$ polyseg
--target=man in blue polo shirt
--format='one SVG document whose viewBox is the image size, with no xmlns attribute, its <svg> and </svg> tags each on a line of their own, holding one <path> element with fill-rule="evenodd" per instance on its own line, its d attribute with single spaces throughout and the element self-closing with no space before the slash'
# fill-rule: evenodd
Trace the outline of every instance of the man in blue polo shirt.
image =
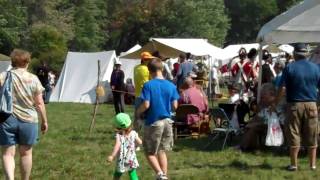
<svg viewBox="0 0 320 180">
<path fill-rule="evenodd" d="M 146 117 L 145 121 L 143 143 L 145 153 L 149 163 L 157 175 L 157 179 L 162 180 L 168 179 L 167 176 L 167 157 L 165 151 L 171 150 L 173 143 L 173 136 L 172 127 L 171 112 L 177 108 L 177 101 L 179 97 L 176 87 L 170 82 L 164 79 L 162 72 L 162 63 L 160 59 L 154 59 L 149 62 L 148 67 L 149 72 L 153 79 L 145 83 L 142 89 L 142 92 L 140 97 L 143 101 L 142 105 L 138 108 L 138 115 L 145 112 Z"/>
<path fill-rule="evenodd" d="M 316 170 L 316 154 L 318 130 L 317 123 L 318 125 L 318 113 L 316 104 L 318 97 L 318 91 L 320 83 L 320 71 L 318 66 L 307 59 L 308 51 L 306 44 L 296 44 L 294 51 L 295 62 L 289 63 L 283 71 L 281 80 L 280 81 L 280 85 L 284 86 L 286 91 L 288 109 L 285 125 L 287 138 L 290 148 L 291 165 L 289 165 L 287 169 L 291 171 L 297 170 L 297 159 L 301 142 L 308 148 L 309 158 L 309 165 L 312 170 Z M 282 95 L 279 92 L 279 97 Z M 279 91 L 281 91 L 280 87 Z"/>
</svg>

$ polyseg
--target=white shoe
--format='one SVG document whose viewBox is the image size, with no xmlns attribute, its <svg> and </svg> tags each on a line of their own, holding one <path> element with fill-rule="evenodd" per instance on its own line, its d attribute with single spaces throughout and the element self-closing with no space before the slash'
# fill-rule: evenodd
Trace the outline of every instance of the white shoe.
<svg viewBox="0 0 320 180">
<path fill-rule="evenodd" d="M 156 176 L 156 180 L 168 180 L 168 178 L 165 174 L 161 173 Z"/>
</svg>

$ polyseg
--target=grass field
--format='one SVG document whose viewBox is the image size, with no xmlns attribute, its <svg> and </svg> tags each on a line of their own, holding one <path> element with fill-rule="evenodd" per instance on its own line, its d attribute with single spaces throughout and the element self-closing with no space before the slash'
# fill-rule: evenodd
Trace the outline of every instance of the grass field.
<svg viewBox="0 0 320 180">
<path fill-rule="evenodd" d="M 34 147 L 34 163 L 32 175 L 32 179 L 47 180 L 47 179 L 58 180 L 80 179 L 81 180 L 102 179 L 111 180 L 114 168 L 114 164 L 107 164 L 106 161 L 107 154 L 111 152 L 114 141 L 114 134 L 111 122 L 111 119 L 114 113 L 112 105 L 103 105 L 99 106 L 98 114 L 95 128 L 91 136 L 87 135 L 92 115 L 93 106 L 89 105 L 66 103 L 57 104 L 52 102 L 47 107 L 49 122 L 49 130 L 48 134 L 41 136 L 39 144 Z M 288 172 L 282 169 L 288 164 L 289 159 L 286 155 L 282 155 L 271 150 L 252 153 L 244 153 L 228 148 L 222 151 L 218 149 L 222 146 L 218 142 L 207 149 L 202 150 L 209 138 L 202 138 L 200 139 L 182 139 L 177 141 L 175 145 L 174 151 L 169 153 L 169 177 L 173 180 L 185 180 L 244 179 L 248 180 L 253 179 L 320 179 L 320 169 L 315 172 L 309 170 L 306 156 L 300 159 L 300 170 L 297 172 Z M 141 180 L 152 180 L 154 176 L 152 171 L 147 164 L 146 160 L 142 152 L 138 152 L 138 159 L 141 165 L 137 172 Z M 132 113 L 132 108 L 128 107 L 125 109 Z M 17 167 L 16 174 L 20 171 Z M 123 179 L 127 179 L 126 175 Z"/>
</svg>

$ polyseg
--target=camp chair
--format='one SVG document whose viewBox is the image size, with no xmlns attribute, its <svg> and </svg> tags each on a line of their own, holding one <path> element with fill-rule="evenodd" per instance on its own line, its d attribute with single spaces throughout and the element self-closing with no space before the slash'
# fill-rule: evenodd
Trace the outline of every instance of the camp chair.
<svg viewBox="0 0 320 180">
<path fill-rule="evenodd" d="M 179 105 L 176 111 L 176 116 L 175 114 L 174 120 L 175 120 L 173 128 L 174 128 L 174 139 L 176 139 L 179 137 L 183 137 L 192 136 L 192 132 L 195 131 L 199 136 L 200 132 L 200 123 L 196 123 L 192 125 L 188 125 L 187 122 L 187 115 L 192 114 L 199 114 L 199 109 L 195 106 L 191 104 L 182 104 L 180 105 Z"/>
<path fill-rule="evenodd" d="M 204 147 L 206 148 L 208 147 L 222 134 L 224 135 L 224 139 L 222 147 L 223 150 L 225 146 L 228 138 L 231 135 L 236 134 L 240 131 L 239 127 L 233 127 L 233 125 L 231 122 L 232 114 L 227 114 L 225 110 L 222 108 L 219 107 L 217 108 L 210 109 L 210 115 L 215 119 L 220 119 L 220 123 L 218 124 L 216 124 L 216 126 L 212 131 L 212 135 L 213 135 L 211 139 Z M 231 104 L 228 108 L 228 109 L 233 106 Z"/>
</svg>

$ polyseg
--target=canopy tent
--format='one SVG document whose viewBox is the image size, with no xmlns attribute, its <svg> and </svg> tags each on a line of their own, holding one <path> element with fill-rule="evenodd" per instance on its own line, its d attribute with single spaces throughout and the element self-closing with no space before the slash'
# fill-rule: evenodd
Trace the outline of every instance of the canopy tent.
<svg viewBox="0 0 320 180">
<path fill-rule="evenodd" d="M 128 50 L 128 51 L 120 53 L 119 59 L 121 63 L 122 63 L 121 68 L 124 72 L 125 74 L 125 80 L 129 78 L 133 80 L 134 80 L 134 74 L 133 76 L 134 67 L 139 64 L 140 64 L 140 59 L 130 59 L 124 58 L 122 57 L 133 52 L 138 51 L 142 47 L 138 44 Z"/>
<path fill-rule="evenodd" d="M 0 72 L 3 72 L 9 70 L 11 67 L 11 62 L 10 57 L 6 56 L 7 55 L 0 54 Z"/>
<path fill-rule="evenodd" d="M 276 17 L 264 25 L 259 32 L 257 37 L 257 41 L 263 44 L 269 44 L 273 43 L 280 44 L 292 43 L 303 42 L 307 43 L 310 42 L 320 42 L 320 0 L 305 0 L 287 11 Z"/>
<path fill-rule="evenodd" d="M 287 11 L 276 17 L 264 25 L 258 33 L 257 40 L 260 44 L 260 65 L 261 63 L 262 55 L 261 50 L 262 44 L 278 44 L 295 43 L 302 42 L 306 43 L 313 42 L 320 42 L 320 0 L 306 0 L 293 7 Z M 258 99 L 260 99 L 260 95 L 261 81 L 262 72 L 260 70 L 259 74 L 258 95 Z"/>
<path fill-rule="evenodd" d="M 68 52 L 65 63 L 58 81 L 54 89 L 50 98 L 50 102 L 66 102 L 89 103 L 95 103 L 96 95 L 95 89 L 96 89 L 98 75 L 98 60 L 100 60 L 101 75 L 101 79 L 106 88 L 106 98 L 111 92 L 109 82 L 113 68 L 114 63 L 116 59 L 115 51 L 106 51 L 102 52 L 88 53 L 72 52 Z"/>
<path fill-rule="evenodd" d="M 166 57 L 175 58 L 179 56 L 179 54 L 188 52 L 195 56 L 211 56 L 212 59 L 221 59 L 222 55 L 222 49 L 211 44 L 205 39 L 183 39 L 157 38 L 151 38 L 149 42 L 140 49 L 136 51 L 123 56 L 123 58 L 134 59 L 138 59 L 140 58 L 140 54 L 144 51 L 148 51 L 152 52 L 155 51 L 159 51 L 162 56 Z"/>
</svg>

